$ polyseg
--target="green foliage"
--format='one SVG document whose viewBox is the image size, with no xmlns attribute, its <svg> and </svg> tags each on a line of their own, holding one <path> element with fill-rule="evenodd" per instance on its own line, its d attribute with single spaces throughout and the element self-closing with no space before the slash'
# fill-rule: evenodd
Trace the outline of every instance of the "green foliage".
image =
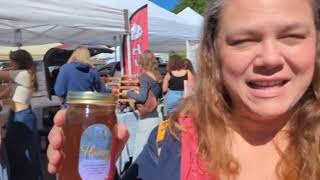
<svg viewBox="0 0 320 180">
<path fill-rule="evenodd" d="M 202 15 L 204 13 L 206 6 L 207 0 L 180 0 L 180 4 L 178 5 L 174 8 L 173 12 L 177 14 L 178 13 L 187 7 L 189 7 L 193 9 L 195 11 Z"/>
</svg>

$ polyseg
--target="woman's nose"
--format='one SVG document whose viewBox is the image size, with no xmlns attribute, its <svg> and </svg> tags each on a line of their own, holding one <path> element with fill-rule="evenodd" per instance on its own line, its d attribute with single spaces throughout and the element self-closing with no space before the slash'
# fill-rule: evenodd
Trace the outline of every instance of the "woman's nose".
<svg viewBox="0 0 320 180">
<path fill-rule="evenodd" d="M 254 62 L 254 70 L 258 73 L 262 73 L 266 75 L 274 74 L 275 72 L 280 71 L 283 67 L 284 61 L 284 57 L 282 53 L 275 40 L 268 40 L 264 42 L 262 42 L 260 50 L 259 49 L 258 55 Z"/>
</svg>

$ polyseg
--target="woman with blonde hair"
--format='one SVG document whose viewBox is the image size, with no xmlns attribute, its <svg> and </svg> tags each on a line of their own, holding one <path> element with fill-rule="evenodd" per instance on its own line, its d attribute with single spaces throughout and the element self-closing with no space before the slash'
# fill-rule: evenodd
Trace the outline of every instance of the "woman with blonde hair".
<svg viewBox="0 0 320 180">
<path fill-rule="evenodd" d="M 38 88 L 36 72 L 36 66 L 30 53 L 22 49 L 10 52 L 9 57 L 12 65 L 6 70 L 0 70 L 0 79 L 3 80 L 10 81 L 10 94 L 12 103 L 9 116 L 9 119 L 7 123 L 7 131 L 5 139 L 5 144 L 7 151 L 10 171 L 9 175 L 11 180 L 20 180 L 29 179 L 42 180 L 43 178 L 40 155 L 40 147 L 37 126 L 37 120 L 31 108 L 31 99 L 33 94 Z"/>
<path fill-rule="evenodd" d="M 162 93 L 160 84 L 162 80 L 162 77 L 159 70 L 158 63 L 154 54 L 150 50 L 146 50 L 141 54 L 139 64 L 139 91 L 138 93 L 133 90 L 128 91 L 124 95 L 135 100 L 139 104 L 144 104 L 147 100 L 149 91 L 151 91 L 157 99 L 161 97 Z M 143 148 L 152 129 L 158 125 L 162 121 L 161 116 L 157 110 L 157 107 L 152 111 L 145 114 L 140 114 L 138 124 L 136 130 L 135 146 L 133 156 L 133 160 L 139 155 Z"/>
<path fill-rule="evenodd" d="M 170 117 L 166 127 L 162 124 L 152 132 L 144 149 L 122 179 L 131 179 L 210 180 L 320 180 L 320 62 L 319 58 L 320 2 L 316 0 L 209 0 L 205 17 L 202 38 L 199 51 L 195 92 L 181 103 Z M 60 146 L 51 147 L 50 151 L 55 152 L 61 155 Z M 56 119 L 65 118 L 57 115 Z M 59 163 L 53 164 L 58 167 Z"/>
<path fill-rule="evenodd" d="M 76 48 L 68 60 L 67 64 L 68 63 L 77 62 L 83 63 L 81 64 L 86 64 L 92 67 L 94 67 L 94 66 L 90 58 L 91 57 L 89 49 L 85 47 L 79 46 L 81 47 Z"/>
<path fill-rule="evenodd" d="M 66 65 L 65 64 L 60 68 L 54 88 L 56 95 L 60 98 L 63 105 L 65 106 L 67 102 L 65 102 L 68 91 L 87 91 L 108 92 L 112 92 L 106 89 L 105 85 L 96 69 L 93 65 L 92 61 L 90 59 L 90 51 L 85 47 L 79 47 L 74 50 Z"/>
</svg>

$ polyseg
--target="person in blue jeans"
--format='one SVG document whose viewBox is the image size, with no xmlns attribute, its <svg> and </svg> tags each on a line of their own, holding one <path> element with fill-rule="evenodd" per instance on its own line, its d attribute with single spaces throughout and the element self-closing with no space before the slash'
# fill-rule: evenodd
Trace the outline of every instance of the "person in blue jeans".
<svg viewBox="0 0 320 180">
<path fill-rule="evenodd" d="M 40 144 L 36 124 L 37 120 L 31 108 L 30 103 L 33 92 L 37 90 L 38 87 L 36 73 L 36 68 L 31 55 L 25 50 L 20 49 L 10 53 L 11 67 L 5 70 L 0 70 L 0 79 L 12 82 L 9 89 L 12 102 L 7 128 L 7 133 L 5 139 L 5 145 L 7 149 L 8 160 L 10 167 L 10 180 L 24 180 L 28 179 L 33 180 L 42 180 L 43 176 L 40 157 Z"/>
<path fill-rule="evenodd" d="M 129 98 L 133 99 L 139 104 L 144 104 L 147 100 L 149 91 L 153 92 L 156 99 L 160 98 L 162 94 L 161 87 L 162 76 L 161 75 L 158 67 L 158 63 L 155 56 L 152 51 L 146 50 L 140 55 L 139 68 L 139 93 L 134 90 L 125 91 L 123 94 Z M 139 114 L 139 119 L 136 130 L 136 136 L 133 158 L 134 159 L 139 155 L 147 141 L 149 135 L 153 128 L 158 126 L 162 119 L 162 115 L 157 111 L 157 107 L 153 110 L 145 114 Z"/>
<path fill-rule="evenodd" d="M 7 154 L 6 149 L 4 145 L 4 142 L 1 142 L 0 145 L 0 179 L 3 180 L 7 180 L 9 179 L 8 175 L 9 169 L 9 164 L 7 158 Z"/>
<path fill-rule="evenodd" d="M 90 59 L 90 51 L 85 46 L 76 48 L 66 64 L 62 65 L 59 71 L 54 88 L 56 94 L 60 99 L 63 105 L 67 104 L 66 103 L 67 95 L 68 91 L 95 91 L 100 92 L 111 93 L 111 89 L 106 89 L 105 85 L 96 69 L 93 65 L 92 61 Z"/>
<path fill-rule="evenodd" d="M 165 105 L 168 115 L 169 114 L 174 110 L 174 108 L 179 101 L 184 97 L 188 87 L 189 79 L 192 79 L 192 73 L 187 68 L 185 61 L 178 55 L 172 55 L 170 58 L 167 69 L 167 72 L 163 80 L 162 89 L 165 94 L 166 92 Z"/>
</svg>

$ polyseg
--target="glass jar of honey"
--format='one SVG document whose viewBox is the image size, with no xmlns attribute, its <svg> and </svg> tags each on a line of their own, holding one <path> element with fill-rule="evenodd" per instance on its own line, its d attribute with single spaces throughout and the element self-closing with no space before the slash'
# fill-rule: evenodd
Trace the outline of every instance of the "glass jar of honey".
<svg viewBox="0 0 320 180">
<path fill-rule="evenodd" d="M 63 151 L 66 155 L 63 161 L 61 170 L 58 175 L 58 180 L 104 180 L 106 176 L 108 180 L 112 180 L 114 176 L 115 170 L 114 133 L 113 128 L 116 123 L 115 107 L 116 99 L 113 95 L 94 92 L 69 92 L 67 96 L 67 105 L 68 103 L 66 121 L 63 128 L 65 139 L 63 146 Z"/>
</svg>

